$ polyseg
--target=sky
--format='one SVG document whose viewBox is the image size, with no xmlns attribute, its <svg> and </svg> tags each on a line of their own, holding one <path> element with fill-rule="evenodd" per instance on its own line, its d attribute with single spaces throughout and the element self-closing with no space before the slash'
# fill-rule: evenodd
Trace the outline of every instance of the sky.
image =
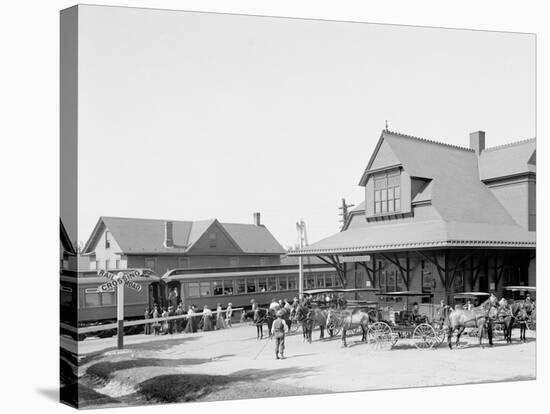
<svg viewBox="0 0 550 414">
<path fill-rule="evenodd" d="M 392 131 L 468 147 L 470 131 L 486 130 L 486 146 L 491 147 L 535 136 L 535 35 L 372 24 L 92 6 L 80 6 L 78 74 L 78 240 L 86 241 L 100 216 L 193 220 L 216 218 L 222 222 L 252 223 L 253 212 L 261 212 L 262 221 L 284 247 L 297 244 L 296 221 L 304 219 L 310 244 L 340 230 L 338 210 L 342 198 L 357 205 L 364 199 L 364 189 L 357 185 L 387 120 Z"/>
</svg>

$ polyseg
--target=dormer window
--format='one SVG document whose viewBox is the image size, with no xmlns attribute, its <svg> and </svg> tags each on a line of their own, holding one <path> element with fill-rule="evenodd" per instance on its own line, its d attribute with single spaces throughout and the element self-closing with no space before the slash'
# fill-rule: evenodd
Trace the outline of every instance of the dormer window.
<svg viewBox="0 0 550 414">
<path fill-rule="evenodd" d="M 108 249 L 110 248 L 110 235 L 109 231 L 105 231 L 105 248 Z"/>
<path fill-rule="evenodd" d="M 393 170 L 395 171 L 381 173 L 374 176 L 374 214 L 384 214 L 398 212 L 401 210 L 401 197 L 400 170 Z"/>
</svg>

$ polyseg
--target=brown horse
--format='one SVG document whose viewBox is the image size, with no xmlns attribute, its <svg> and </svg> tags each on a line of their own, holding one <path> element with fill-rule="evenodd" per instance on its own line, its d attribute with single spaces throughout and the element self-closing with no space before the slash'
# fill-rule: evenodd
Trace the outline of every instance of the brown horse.
<svg viewBox="0 0 550 414">
<path fill-rule="evenodd" d="M 452 336 L 455 330 L 457 331 L 456 345 L 458 348 L 460 337 L 467 327 L 473 327 L 478 329 L 479 333 L 479 346 L 483 348 L 482 339 L 486 331 L 489 335 L 489 342 L 492 346 L 492 317 L 494 316 L 489 314 L 493 305 L 492 299 L 488 299 L 480 305 L 470 310 L 466 310 L 462 308 L 452 310 L 447 316 L 443 325 L 447 328 L 448 338 L 448 345 L 451 350 L 452 348 Z"/>
<path fill-rule="evenodd" d="M 362 341 L 367 342 L 367 333 L 368 325 L 371 319 L 368 313 L 363 311 L 359 311 L 352 313 L 352 311 L 346 310 L 341 310 L 329 309 L 327 315 L 326 326 L 335 326 L 342 325 L 342 342 L 344 347 L 347 347 L 346 336 L 347 330 L 353 329 L 361 327 L 362 331 Z"/>
</svg>

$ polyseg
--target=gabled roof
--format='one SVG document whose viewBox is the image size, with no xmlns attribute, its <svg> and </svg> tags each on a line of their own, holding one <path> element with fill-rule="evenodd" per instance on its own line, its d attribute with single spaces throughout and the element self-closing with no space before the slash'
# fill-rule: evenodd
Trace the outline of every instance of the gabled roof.
<svg viewBox="0 0 550 414">
<path fill-rule="evenodd" d="M 184 221 L 170 220 L 173 224 L 173 232 L 174 248 L 168 248 L 164 246 L 166 220 L 111 217 L 100 217 L 84 249 L 85 254 L 93 251 L 99 237 L 106 227 L 121 249 L 121 253 L 130 254 L 146 253 L 177 254 L 188 253 L 195 243 L 213 226 L 220 226 L 229 238 L 243 253 L 256 254 L 282 254 L 286 252 L 265 226 L 258 226 L 251 224 L 220 223 L 216 219 L 197 221 Z"/>
<path fill-rule="evenodd" d="M 404 171 L 412 178 L 418 177 L 432 180 L 429 186 L 430 195 L 432 204 L 444 221 L 515 224 L 514 220 L 493 194 L 480 180 L 478 170 L 478 158 L 475 152 L 470 149 L 384 130 L 378 146 L 384 142 L 388 144 L 400 162 Z M 363 186 L 368 176 L 368 169 L 362 178 Z"/>
<path fill-rule="evenodd" d="M 289 255 L 353 254 L 392 250 L 453 247 L 518 248 L 535 248 L 535 234 L 518 225 L 505 208 L 480 178 L 480 171 L 487 167 L 491 174 L 508 174 L 512 171 L 534 171 L 534 140 L 529 140 L 483 151 L 480 160 L 473 150 L 384 130 L 359 184 L 365 186 L 371 173 L 398 166 L 413 179 L 424 179 L 427 184 L 419 189 L 411 203 L 430 201 L 436 213 L 426 218 L 410 217 L 406 219 L 369 222 L 363 226 L 350 228 L 319 241 L 298 251 L 292 251 Z M 508 166 L 497 169 L 497 156 L 504 154 L 503 161 L 510 159 Z M 387 165 L 376 160 L 379 150 Z M 520 161 L 512 161 L 511 157 L 518 157 Z"/>
<path fill-rule="evenodd" d="M 534 138 L 492 148 L 488 148 L 481 152 L 479 159 L 479 174 L 481 180 L 487 180 L 527 173 L 536 173 L 536 141 Z"/>
</svg>

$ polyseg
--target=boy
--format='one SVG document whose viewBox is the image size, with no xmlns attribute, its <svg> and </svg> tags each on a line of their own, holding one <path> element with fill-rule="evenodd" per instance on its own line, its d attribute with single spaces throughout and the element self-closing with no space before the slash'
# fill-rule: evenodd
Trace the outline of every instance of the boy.
<svg viewBox="0 0 550 414">
<path fill-rule="evenodd" d="M 285 337 L 285 333 L 288 329 L 286 322 L 282 318 L 283 312 L 279 310 L 276 315 L 277 319 L 273 322 L 271 330 L 272 337 L 275 336 L 275 347 L 276 359 L 284 359 L 285 341 L 284 342 Z"/>
</svg>

